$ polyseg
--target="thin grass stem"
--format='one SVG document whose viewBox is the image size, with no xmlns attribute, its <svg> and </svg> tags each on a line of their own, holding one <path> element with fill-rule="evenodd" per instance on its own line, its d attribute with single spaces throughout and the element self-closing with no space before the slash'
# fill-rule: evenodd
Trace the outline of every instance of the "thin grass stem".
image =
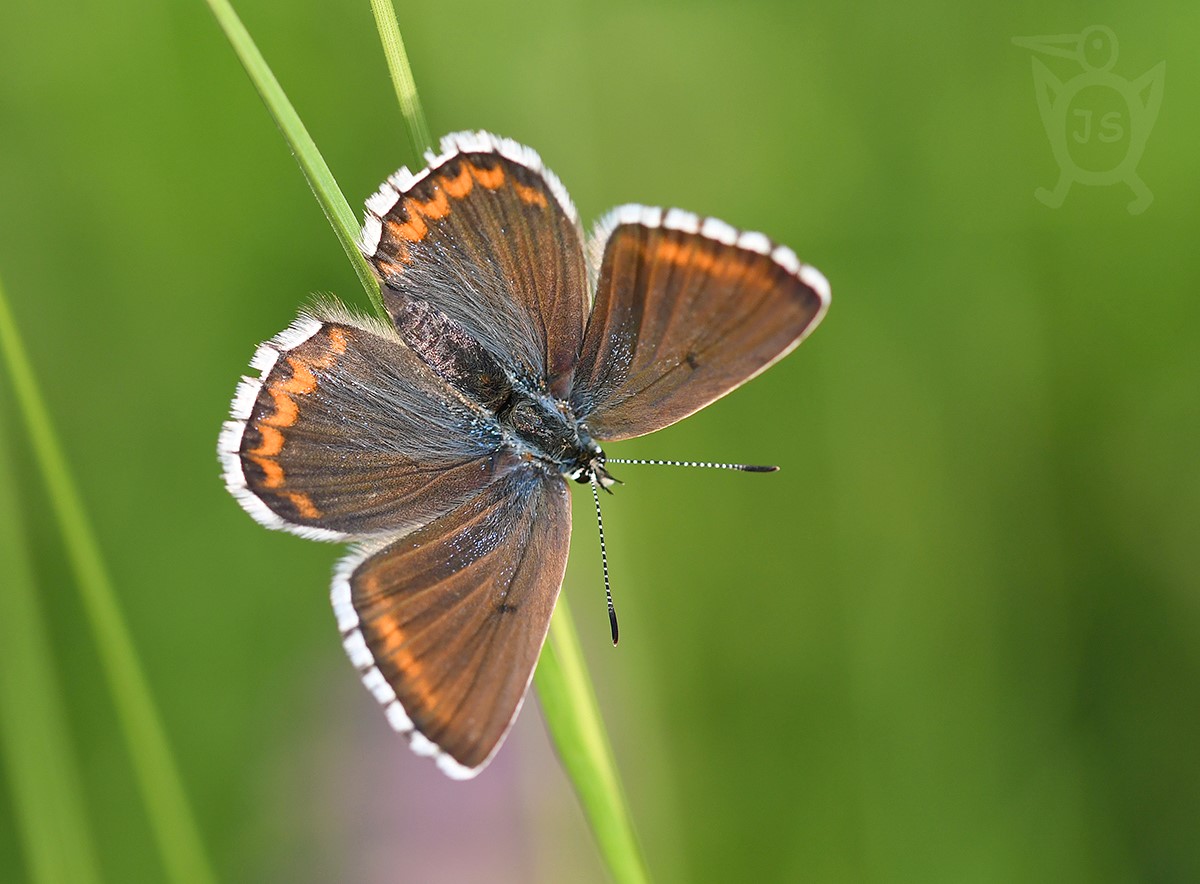
<svg viewBox="0 0 1200 884">
<path fill-rule="evenodd" d="M 41 395 L 2 287 L 0 287 L 0 353 L 49 499 L 95 640 L 102 672 L 110 689 L 137 783 L 169 879 L 176 882 L 206 882 L 215 881 L 162 724 L 92 528 Z"/>
<path fill-rule="evenodd" d="M 614 880 L 623 884 L 638 884 L 649 880 L 618 775 L 566 598 L 560 595 L 551 623 L 549 637 L 540 658 L 535 678 L 541 708 L 563 764 L 574 786 L 602 855 Z"/>
<path fill-rule="evenodd" d="M 417 156 L 432 148 L 432 140 L 424 115 L 413 75 L 396 17 L 392 0 L 371 0 L 371 5 L 384 53 L 398 101 Z"/>
<path fill-rule="evenodd" d="M 17 496 L 16 465 L 7 429 L 14 414 L 5 386 L 0 382 L 0 561 L 3 572 L 0 594 L 0 748 L 16 811 L 13 818 L 23 847 L 28 879 L 35 884 L 57 884 L 65 881 L 96 884 L 101 880 L 92 832 L 88 823 L 80 775 L 55 661 L 38 598 Z"/>
<path fill-rule="evenodd" d="M 309 185 L 335 233 L 373 307 L 380 317 L 386 317 L 379 289 L 379 284 L 358 247 L 360 226 L 325 161 L 286 95 L 228 0 L 206 0 L 223 31 L 294 154 Z"/>
</svg>

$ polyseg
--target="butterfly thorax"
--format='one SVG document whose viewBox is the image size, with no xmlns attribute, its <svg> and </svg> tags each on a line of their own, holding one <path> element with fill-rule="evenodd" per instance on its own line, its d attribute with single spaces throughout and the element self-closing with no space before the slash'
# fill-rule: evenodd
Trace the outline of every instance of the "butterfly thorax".
<svg viewBox="0 0 1200 884">
<path fill-rule="evenodd" d="M 520 452 L 534 457 L 555 468 L 558 473 L 581 483 L 586 483 L 595 478 L 605 489 L 614 482 L 604 469 L 604 452 L 590 436 L 585 426 L 575 417 L 567 403 L 547 396 L 532 396 L 520 393 L 500 415 L 501 426 L 512 434 L 512 446 Z"/>
<path fill-rule="evenodd" d="M 393 314 L 397 330 L 404 341 L 431 369 L 466 399 L 486 412 L 501 431 L 506 445 L 515 452 L 579 482 L 589 482 L 593 477 L 606 487 L 612 482 L 603 468 L 604 454 L 565 401 L 558 400 L 513 369 L 508 368 L 458 322 L 425 300 L 406 297 L 401 308 Z M 387 293 L 394 297 L 401 295 L 394 288 Z"/>
</svg>

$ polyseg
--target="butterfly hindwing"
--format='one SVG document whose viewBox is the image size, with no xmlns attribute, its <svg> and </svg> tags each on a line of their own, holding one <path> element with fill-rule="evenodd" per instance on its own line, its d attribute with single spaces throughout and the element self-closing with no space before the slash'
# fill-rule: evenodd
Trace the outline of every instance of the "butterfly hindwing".
<svg viewBox="0 0 1200 884">
<path fill-rule="evenodd" d="M 819 321 L 829 302 L 828 284 L 817 270 L 801 263 L 789 249 L 772 244 L 762 233 L 741 233 L 714 219 L 702 219 L 682 211 L 626 206 L 613 211 L 599 226 L 588 249 L 598 263 L 594 307 L 587 328 L 570 398 L 573 409 L 597 439 L 618 440 L 653 432 L 684 418 L 744 383 L 790 351 Z"/>
<path fill-rule="evenodd" d="M 244 378 L 221 437 L 220 450 L 228 488 L 254 517 L 264 524 L 319 539 L 351 539 L 383 533 L 398 534 L 424 524 L 450 510 L 519 463 L 503 446 L 493 417 L 451 389 L 402 344 L 390 328 L 331 308 L 301 319 L 259 349 L 252 363 L 262 376 Z"/>
<path fill-rule="evenodd" d="M 430 167 L 414 175 L 404 168 L 390 178 L 368 202 L 362 238 L 363 251 L 381 279 L 385 306 L 395 319 L 411 300 L 427 302 L 453 320 L 524 382 L 564 397 L 578 352 L 586 317 L 586 268 L 576 211 L 556 177 L 544 168 L 538 155 L 527 147 L 482 132 L 453 134 L 442 140 L 442 155 L 429 157 Z"/>
<path fill-rule="evenodd" d="M 416 751 L 436 756 L 441 769 L 458 779 L 474 776 L 494 754 L 519 710 L 544 640 L 565 570 L 570 533 L 570 498 L 564 479 L 530 466 L 511 473 L 453 511 L 397 541 L 355 553 L 343 562 L 334 581 L 333 603 L 348 654 L 396 729 L 408 734 Z"/>
</svg>

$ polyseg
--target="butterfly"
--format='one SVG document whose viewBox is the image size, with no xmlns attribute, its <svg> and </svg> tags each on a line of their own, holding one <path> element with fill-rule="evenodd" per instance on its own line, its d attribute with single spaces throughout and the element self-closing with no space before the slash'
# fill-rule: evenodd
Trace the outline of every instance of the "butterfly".
<svg viewBox="0 0 1200 884">
<path fill-rule="evenodd" d="M 830 304 L 829 284 L 819 272 L 764 236 L 682 211 L 626 205 L 610 211 L 586 238 L 566 190 L 533 149 L 478 131 L 448 135 L 417 174 L 401 168 L 367 202 L 360 247 L 377 277 L 389 321 L 357 316 L 336 303 L 318 304 L 257 350 L 236 392 L 218 445 L 226 486 L 246 511 L 263 525 L 313 539 L 354 543 L 335 569 L 331 600 L 345 649 L 392 726 L 451 777 L 467 780 L 483 769 L 500 747 L 524 700 L 564 576 L 571 530 L 569 480 L 607 489 L 613 482 L 600 444 L 651 433 L 688 416 L 754 377 L 791 351 L 818 323 Z"/>
</svg>

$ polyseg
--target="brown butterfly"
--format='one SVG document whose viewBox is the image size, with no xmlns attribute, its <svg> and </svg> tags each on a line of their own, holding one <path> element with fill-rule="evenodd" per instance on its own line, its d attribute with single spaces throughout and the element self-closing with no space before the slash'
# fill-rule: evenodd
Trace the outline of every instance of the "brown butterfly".
<svg viewBox="0 0 1200 884">
<path fill-rule="evenodd" d="M 586 240 L 565 189 L 530 148 L 481 132 L 449 135 L 418 174 L 401 168 L 369 199 L 360 247 L 378 276 L 390 323 L 354 315 L 337 305 L 318 306 L 259 348 L 250 364 L 261 376 L 242 378 L 218 444 L 226 486 L 259 523 L 308 537 L 356 544 L 336 569 L 331 598 L 346 650 L 395 729 L 453 778 L 471 778 L 489 762 L 516 718 L 533 672 L 564 575 L 570 536 L 569 479 L 606 488 L 612 484 L 599 443 L 648 434 L 682 419 L 743 384 L 791 351 L 819 323 L 831 299 L 824 276 L 760 233 L 740 232 L 713 218 L 628 204 L 611 211 Z"/>
</svg>

